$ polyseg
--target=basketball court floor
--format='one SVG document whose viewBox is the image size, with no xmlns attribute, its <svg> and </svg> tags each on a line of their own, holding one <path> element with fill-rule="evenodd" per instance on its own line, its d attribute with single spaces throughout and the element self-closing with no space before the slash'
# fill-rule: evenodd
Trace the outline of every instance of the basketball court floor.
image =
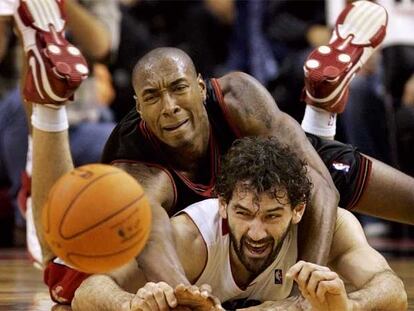
<svg viewBox="0 0 414 311">
<path fill-rule="evenodd" d="M 71 311 L 70 307 L 56 305 L 50 300 L 48 291 L 42 280 L 42 272 L 33 268 L 26 255 L 25 250 L 21 249 L 10 250 L 0 249 L 0 311 L 47 311 L 51 310 L 56 311 Z M 409 310 L 414 310 L 414 258 L 408 258 L 406 259 L 389 259 L 390 265 L 394 270 L 403 280 L 409 296 Z"/>
</svg>

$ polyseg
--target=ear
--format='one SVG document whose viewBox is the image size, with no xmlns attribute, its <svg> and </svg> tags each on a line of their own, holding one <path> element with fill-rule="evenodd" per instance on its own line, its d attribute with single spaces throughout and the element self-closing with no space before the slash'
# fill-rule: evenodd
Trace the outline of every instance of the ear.
<svg viewBox="0 0 414 311">
<path fill-rule="evenodd" d="M 293 224 L 297 224 L 300 222 L 305 211 L 306 205 L 307 204 L 303 202 L 295 206 L 295 207 L 292 212 L 293 212 L 292 218 L 292 222 Z"/>
<path fill-rule="evenodd" d="M 141 114 L 141 106 L 139 102 L 138 97 L 135 95 L 133 96 L 135 101 L 136 107 L 137 112 L 140 114 Z"/>
<path fill-rule="evenodd" d="M 204 80 L 201 75 L 202 74 L 198 74 L 197 81 L 202 93 L 204 101 L 205 99 L 206 101 L 206 94 L 207 90 L 206 89 L 206 85 Z"/>
<path fill-rule="evenodd" d="M 222 197 L 219 196 L 218 198 L 219 208 L 219 212 L 220 216 L 224 219 L 227 219 L 227 204 L 226 200 Z"/>
</svg>

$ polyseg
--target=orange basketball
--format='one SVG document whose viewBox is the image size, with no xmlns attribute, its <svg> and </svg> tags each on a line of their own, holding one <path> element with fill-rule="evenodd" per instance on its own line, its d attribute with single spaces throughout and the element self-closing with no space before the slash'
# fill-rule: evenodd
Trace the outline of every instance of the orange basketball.
<svg viewBox="0 0 414 311">
<path fill-rule="evenodd" d="M 126 263 L 138 255 L 143 248 L 149 235 L 151 226 L 151 211 L 150 206 L 142 188 L 136 180 L 125 172 L 113 166 L 98 164 L 92 164 L 79 167 L 61 177 L 51 189 L 42 216 L 42 220 L 45 238 L 54 253 L 68 264 L 78 270 L 89 273 L 103 273 L 118 267 Z"/>
</svg>

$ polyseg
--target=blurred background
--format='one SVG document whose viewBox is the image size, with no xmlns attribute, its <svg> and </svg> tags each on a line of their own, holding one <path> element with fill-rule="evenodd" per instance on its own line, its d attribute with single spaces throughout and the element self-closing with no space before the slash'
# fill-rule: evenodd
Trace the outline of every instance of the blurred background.
<svg viewBox="0 0 414 311">
<path fill-rule="evenodd" d="M 300 99 L 303 86 L 303 64 L 307 55 L 313 48 L 327 43 L 336 17 L 347 2 L 340 0 L 311 0 L 307 1 L 285 0 L 196 0 L 192 1 L 150 0 L 66 0 L 68 38 L 79 47 L 88 59 L 92 75 L 76 94 L 75 103 L 69 105 L 70 141 L 75 165 L 98 162 L 104 144 L 113 127 L 134 105 L 131 72 L 137 60 L 152 48 L 163 46 L 173 46 L 185 50 L 193 59 L 197 68 L 204 78 L 217 77 L 233 70 L 241 70 L 254 76 L 267 87 L 281 109 L 301 122 L 305 106 Z M 389 12 L 389 28 L 384 44 L 352 82 L 349 102 L 345 111 L 338 119 L 337 140 L 357 146 L 360 151 L 376 158 L 414 177 L 414 1 L 410 0 L 378 0 Z M 10 22 L 0 20 L 0 247 L 25 246 L 26 239 L 25 208 L 30 185 L 30 140 L 28 127 L 18 86 L 22 68 L 21 49 Z M 375 219 L 358 215 L 371 244 L 387 256 L 414 256 L 414 227 Z"/>
</svg>

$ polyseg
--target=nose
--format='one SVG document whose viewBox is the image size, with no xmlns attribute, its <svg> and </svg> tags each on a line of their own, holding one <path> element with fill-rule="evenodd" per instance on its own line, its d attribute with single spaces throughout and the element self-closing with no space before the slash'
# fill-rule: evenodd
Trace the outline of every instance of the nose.
<svg viewBox="0 0 414 311">
<path fill-rule="evenodd" d="M 163 111 L 162 113 L 164 117 L 167 117 L 176 114 L 181 110 L 180 106 L 178 106 L 174 97 L 170 95 L 168 91 L 164 91 L 162 97 L 163 107 Z"/>
<path fill-rule="evenodd" d="M 264 225 L 260 220 L 261 219 L 253 219 L 250 224 L 250 226 L 248 232 L 248 236 L 251 240 L 255 241 L 259 241 L 267 237 L 268 237 L 265 226 Z"/>
</svg>

